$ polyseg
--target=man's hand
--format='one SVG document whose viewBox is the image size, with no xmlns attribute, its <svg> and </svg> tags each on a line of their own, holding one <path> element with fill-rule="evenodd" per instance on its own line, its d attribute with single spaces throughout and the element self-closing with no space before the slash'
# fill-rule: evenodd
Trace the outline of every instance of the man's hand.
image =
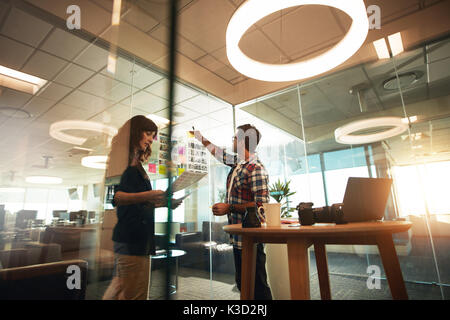
<svg viewBox="0 0 450 320">
<path fill-rule="evenodd" d="M 195 137 L 199 142 L 202 142 L 203 138 L 203 137 L 200 131 L 196 130 L 197 131 L 189 131 L 189 133 Z"/>
<path fill-rule="evenodd" d="M 212 211 L 214 215 L 218 216 L 222 216 L 226 214 L 230 213 L 230 204 L 222 203 L 217 203 L 212 206 Z"/>
</svg>

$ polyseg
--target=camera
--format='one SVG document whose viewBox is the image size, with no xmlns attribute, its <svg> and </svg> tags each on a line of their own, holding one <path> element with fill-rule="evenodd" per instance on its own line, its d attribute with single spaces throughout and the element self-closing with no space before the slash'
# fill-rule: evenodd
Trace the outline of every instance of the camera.
<svg viewBox="0 0 450 320">
<path fill-rule="evenodd" d="M 316 223 L 331 223 L 342 224 L 346 223 L 344 220 L 343 203 L 338 203 L 331 206 L 326 206 L 317 208 L 313 208 L 313 202 L 301 202 L 296 208 L 298 211 L 299 221 L 301 225 L 313 225 Z"/>
</svg>

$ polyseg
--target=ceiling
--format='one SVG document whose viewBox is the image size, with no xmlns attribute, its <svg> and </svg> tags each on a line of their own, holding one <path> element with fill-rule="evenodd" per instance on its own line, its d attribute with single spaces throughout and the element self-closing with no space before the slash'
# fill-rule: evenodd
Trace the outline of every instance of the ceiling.
<svg viewBox="0 0 450 320">
<path fill-rule="evenodd" d="M 177 39 L 177 68 L 176 73 L 179 78 L 234 105 L 289 87 L 299 81 L 275 83 L 259 81 L 247 78 L 234 69 L 227 60 L 225 35 L 228 22 L 243 0 L 179 0 Z M 162 70 L 168 70 L 168 60 L 169 0 L 122 0 L 122 18 L 119 28 L 111 28 L 112 0 L 60 0 L 56 2 L 51 0 L 16 0 L 38 15 L 50 14 L 52 18 L 57 17 L 63 28 L 67 17 L 66 8 L 76 2 L 80 7 L 82 13 L 82 31 L 92 37 L 96 37 L 123 48 L 131 54 Z M 330 7 L 314 6 L 298 6 L 274 13 L 262 19 L 247 31 L 240 43 L 242 50 L 252 58 L 271 63 L 296 62 L 318 54 L 328 49 L 340 41 L 348 29 L 351 22 L 347 15 Z M 448 34 L 450 30 L 450 22 L 446 13 L 450 11 L 450 0 L 365 0 L 366 7 L 370 5 L 379 5 L 381 12 L 381 28 L 370 30 L 365 43 L 357 53 L 346 62 L 329 73 L 378 59 L 372 42 L 401 30 L 405 49 L 409 50 L 429 40 Z"/>
<path fill-rule="evenodd" d="M 0 64 L 48 80 L 49 84 L 34 95 L 0 87 L 0 107 L 17 108 L 33 116 L 24 119 L 20 112 L 12 116 L 0 112 L 0 148 L 8 151 L 0 158 L 1 184 L 20 182 L 27 175 L 46 174 L 43 156 L 50 155 L 51 174 L 63 177 L 65 185 L 99 182 L 103 179 L 104 171 L 80 167 L 80 155 L 75 154 L 72 145 L 52 139 L 49 135 L 49 124 L 64 119 L 98 121 L 119 128 L 131 115 L 152 113 L 167 117 L 167 81 L 165 73 L 169 51 L 167 46 L 168 16 L 167 1 L 123 1 L 120 28 L 111 27 L 112 0 L 77 1 L 25 0 L 12 1 L 0 0 Z M 220 0 L 180 0 L 177 60 L 178 66 L 175 103 L 175 129 L 182 133 L 193 126 L 223 145 L 227 144 L 232 134 L 232 104 L 237 104 L 290 87 L 294 83 L 266 83 L 244 77 L 231 67 L 226 57 L 224 36 L 228 20 L 242 1 Z M 385 36 L 380 30 L 371 30 L 366 44 L 352 59 L 329 77 L 303 82 L 300 93 L 309 152 L 336 147 L 329 135 L 331 127 L 361 115 L 357 97 L 348 93 L 349 89 L 364 83 L 365 116 L 399 108 L 398 93 L 389 93 L 380 88 L 381 82 L 395 74 L 388 62 L 378 62 L 370 41 Z M 266 62 L 281 63 L 300 60 L 323 51 L 341 39 L 350 23 L 345 15 L 332 9 L 307 6 L 291 8 L 262 19 L 245 34 L 240 46 L 248 55 Z M 436 23 L 429 17 L 439 17 L 450 1 L 402 1 L 370 1 L 382 8 L 383 30 L 387 35 L 405 29 L 405 48 L 412 47 L 448 32 L 447 20 Z M 427 71 L 422 48 L 404 54 L 398 62 L 399 72 L 418 71 L 424 74 L 406 96 L 407 105 L 447 95 L 449 43 L 434 49 L 430 46 L 428 54 L 436 57 L 431 69 Z M 258 102 L 256 107 L 247 104 L 242 109 L 296 137 L 302 138 L 297 90 L 289 90 L 284 93 Z M 81 6 L 83 30 L 71 33 L 65 27 L 66 7 L 75 3 Z M 100 135 L 76 132 L 89 140 L 81 147 L 93 149 L 92 154 L 105 154 L 106 138 Z M 114 74 L 107 72 L 107 63 L 111 48 L 108 43 L 116 44 L 120 53 Z M 418 32 L 410 22 L 419 19 L 432 21 Z M 427 74 L 435 78 L 427 84 Z M 435 114 L 444 114 L 441 107 Z"/>
</svg>

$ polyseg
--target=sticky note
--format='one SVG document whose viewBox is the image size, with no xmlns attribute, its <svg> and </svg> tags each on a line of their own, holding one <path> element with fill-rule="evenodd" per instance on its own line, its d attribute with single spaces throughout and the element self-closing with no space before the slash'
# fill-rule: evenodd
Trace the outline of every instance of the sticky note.
<svg viewBox="0 0 450 320">
<path fill-rule="evenodd" d="M 159 165 L 159 174 L 165 175 L 166 173 L 166 166 L 162 165 Z"/>
<path fill-rule="evenodd" d="M 154 164 L 150 163 L 148 167 L 149 172 L 152 173 L 156 173 L 157 169 L 156 171 L 156 164 Z"/>
</svg>

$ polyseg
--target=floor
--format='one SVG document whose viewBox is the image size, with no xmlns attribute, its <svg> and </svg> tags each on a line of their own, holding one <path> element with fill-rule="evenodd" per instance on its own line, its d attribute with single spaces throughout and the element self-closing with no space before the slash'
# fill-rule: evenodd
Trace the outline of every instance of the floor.
<svg viewBox="0 0 450 320">
<path fill-rule="evenodd" d="M 180 268 L 178 282 L 177 292 L 171 296 L 171 299 L 184 300 L 239 300 L 240 296 L 239 292 L 235 289 L 232 275 L 214 274 L 211 282 L 209 272 L 194 269 L 184 268 Z M 386 279 L 380 281 L 380 289 L 375 289 L 369 290 L 367 287 L 367 277 L 357 276 L 330 274 L 330 282 L 332 298 L 335 300 L 392 300 Z M 439 286 L 406 282 L 406 287 L 410 300 L 441 300 L 441 292 Z M 164 274 L 163 269 L 152 271 L 152 284 L 150 294 L 152 300 L 158 300 L 165 299 Z M 109 280 L 88 285 L 86 300 L 93 300 L 100 299 L 109 284 Z M 311 299 L 316 300 L 320 300 L 320 294 L 317 273 L 312 273 L 310 285 L 311 291 Z M 447 287 L 445 294 L 448 300 L 450 292 Z"/>
</svg>

